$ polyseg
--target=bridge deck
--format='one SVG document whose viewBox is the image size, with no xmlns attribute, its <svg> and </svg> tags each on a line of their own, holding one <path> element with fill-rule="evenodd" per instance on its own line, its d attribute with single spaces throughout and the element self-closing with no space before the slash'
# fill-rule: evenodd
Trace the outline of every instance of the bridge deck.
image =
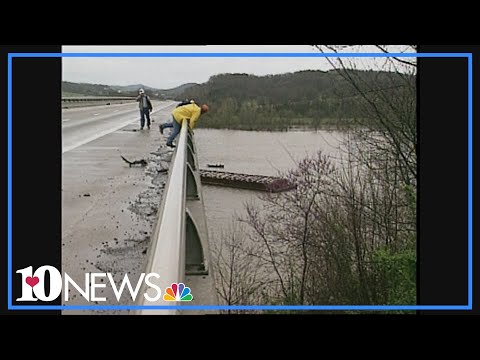
<svg viewBox="0 0 480 360">
<path fill-rule="evenodd" d="M 280 192 L 289 190 L 295 187 L 285 179 L 277 177 L 261 175 L 253 175 L 220 171 L 200 169 L 200 172 L 202 184 L 209 185 L 223 186 L 260 191 L 275 192 Z"/>
</svg>

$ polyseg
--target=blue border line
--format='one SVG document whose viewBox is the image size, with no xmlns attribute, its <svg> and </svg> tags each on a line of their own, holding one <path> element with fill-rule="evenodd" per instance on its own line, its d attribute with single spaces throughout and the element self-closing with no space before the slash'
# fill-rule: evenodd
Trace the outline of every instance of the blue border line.
<svg viewBox="0 0 480 360">
<path fill-rule="evenodd" d="M 265 57 L 269 58 L 274 57 L 290 58 L 307 57 L 338 57 L 342 58 L 347 57 L 390 57 L 413 58 L 443 57 L 447 58 L 454 57 L 469 57 L 472 53 L 215 53 L 210 53 L 10 53 L 14 57 L 101 57 L 186 57 L 223 57 L 227 58 L 242 57 L 251 57 L 256 58 L 261 57 Z"/>
<path fill-rule="evenodd" d="M 8 144 L 8 221 L 8 256 L 7 254 L 8 262 L 8 309 L 12 308 L 12 55 L 8 54 L 8 117 L 8 128 L 7 132 Z"/>
<path fill-rule="evenodd" d="M 472 310 L 473 304 L 473 259 L 472 261 L 473 253 L 472 245 L 473 239 L 473 231 L 472 227 L 473 209 L 472 203 L 473 195 L 473 154 L 472 150 L 473 146 L 473 123 L 472 119 L 473 115 L 472 108 L 472 101 L 473 83 L 472 79 L 473 75 L 473 70 L 472 66 L 473 60 L 473 55 L 469 53 L 468 60 L 468 121 L 469 119 L 468 128 L 468 304 Z"/>
<path fill-rule="evenodd" d="M 336 310 L 340 311 L 355 310 L 472 310 L 473 302 L 472 243 L 472 143 L 472 53 L 356 53 L 207 53 L 8 53 L 8 60 L 8 310 L 139 310 L 143 309 L 180 310 Z M 13 57 L 36 57 L 40 58 L 51 57 L 156 57 L 224 57 L 228 58 L 241 57 L 265 57 L 269 58 L 278 57 L 373 57 L 432 58 L 438 57 L 449 58 L 459 58 L 466 57 L 468 61 L 468 305 L 297 305 L 286 306 L 268 305 L 232 305 L 228 306 L 206 305 L 161 306 L 119 305 L 36 305 L 12 305 L 12 61 Z"/>
</svg>

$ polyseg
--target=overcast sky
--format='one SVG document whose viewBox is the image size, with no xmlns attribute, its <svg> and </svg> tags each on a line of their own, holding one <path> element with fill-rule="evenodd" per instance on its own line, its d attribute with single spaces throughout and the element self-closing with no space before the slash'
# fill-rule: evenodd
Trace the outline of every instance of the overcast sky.
<svg viewBox="0 0 480 360">
<path fill-rule="evenodd" d="M 210 76 L 222 73 L 243 73 L 259 75 L 276 74 L 312 69 L 329 70 L 330 66 L 325 58 L 222 58 L 218 57 L 206 58 L 113 58 L 103 57 L 101 58 L 62 58 L 63 80 L 65 81 L 112 85 L 124 85 L 141 84 L 160 89 L 169 89 L 187 83 L 202 83 L 208 81 Z M 306 45 L 210 45 L 206 46 L 62 46 L 62 53 L 89 53 L 93 52 L 112 53 L 159 53 L 166 52 L 173 53 L 196 52 L 244 52 L 319 53 L 312 46 Z M 348 49 L 348 52 L 381 52 L 372 46 L 363 45 Z M 360 68 L 369 67 L 385 59 L 358 59 Z M 406 46 L 392 46 L 390 50 L 400 52 L 409 51 Z"/>
</svg>

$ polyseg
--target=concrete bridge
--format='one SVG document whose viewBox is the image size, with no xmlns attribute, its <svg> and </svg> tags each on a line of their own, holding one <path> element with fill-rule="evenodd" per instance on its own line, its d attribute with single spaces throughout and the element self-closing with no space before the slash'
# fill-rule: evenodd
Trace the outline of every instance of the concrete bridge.
<svg viewBox="0 0 480 360">
<path fill-rule="evenodd" d="M 160 135 L 157 125 L 169 119 L 176 103 L 171 101 L 153 101 L 152 129 L 140 131 L 138 108 L 133 104 L 104 105 L 62 110 L 62 270 L 77 280 L 83 279 L 86 273 L 111 273 L 118 284 L 126 273 L 135 284 L 141 273 L 157 273 L 161 276 L 156 283 L 163 292 L 174 283 L 183 283 L 190 288 L 193 295 L 193 302 L 177 301 L 164 302 L 163 297 L 156 302 L 147 302 L 142 295 L 133 300 L 128 295 L 116 300 L 113 290 L 106 286 L 97 292 L 108 300 L 94 305 L 161 305 L 218 305 L 210 258 L 210 252 L 196 148 L 193 136 L 184 125 L 178 139 L 177 148 L 173 150 L 165 146 L 165 138 Z M 148 309 L 129 313 L 142 314 L 163 314 L 194 313 L 205 314 L 205 312 Z M 127 310 L 65 310 L 63 314 L 83 314 L 87 313 L 126 314 Z M 63 305 L 93 305 L 73 290 L 68 302 Z M 120 156 L 130 160 L 145 159 L 146 166 L 129 166 Z"/>
<path fill-rule="evenodd" d="M 186 123 L 182 125 L 175 150 L 168 148 L 156 125 L 168 120 L 176 103 L 171 101 L 159 102 L 155 100 L 152 115 L 152 130 L 139 130 L 138 108 L 133 104 L 104 105 L 62 110 L 62 138 L 63 144 L 62 173 L 62 270 L 80 280 L 87 273 L 103 272 L 113 274 L 118 284 L 126 273 L 133 279 L 138 279 L 141 275 L 154 273 L 160 276 L 155 282 L 163 293 L 174 284 L 183 283 L 191 289 L 194 301 L 165 301 L 163 297 L 151 301 L 142 295 L 133 300 L 127 297 L 117 298 L 108 286 L 100 291 L 110 305 L 133 305 L 133 314 L 166 314 L 205 313 L 180 309 L 186 305 L 218 305 L 216 293 L 201 183 L 275 192 L 288 190 L 291 186 L 286 180 L 268 176 L 249 175 L 199 169 L 195 140 Z M 153 289 L 142 281 L 139 292 L 154 298 Z M 85 299 L 73 294 L 67 305 L 85 305 Z M 125 163 L 122 158 L 141 165 L 135 166 Z M 108 310 L 108 314 L 125 313 L 125 311 Z M 64 311 L 69 315 L 75 311 Z"/>
</svg>

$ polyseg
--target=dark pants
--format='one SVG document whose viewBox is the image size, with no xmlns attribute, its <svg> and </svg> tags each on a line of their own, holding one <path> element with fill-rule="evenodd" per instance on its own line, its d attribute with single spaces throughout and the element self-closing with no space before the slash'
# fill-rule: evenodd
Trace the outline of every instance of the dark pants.
<svg viewBox="0 0 480 360">
<path fill-rule="evenodd" d="M 144 109 L 140 109 L 140 114 L 141 118 L 140 119 L 141 124 L 141 128 L 143 128 L 145 124 L 145 116 L 147 120 L 147 125 L 149 128 L 151 123 L 150 118 L 150 110 L 147 108 L 142 108 Z"/>
</svg>

